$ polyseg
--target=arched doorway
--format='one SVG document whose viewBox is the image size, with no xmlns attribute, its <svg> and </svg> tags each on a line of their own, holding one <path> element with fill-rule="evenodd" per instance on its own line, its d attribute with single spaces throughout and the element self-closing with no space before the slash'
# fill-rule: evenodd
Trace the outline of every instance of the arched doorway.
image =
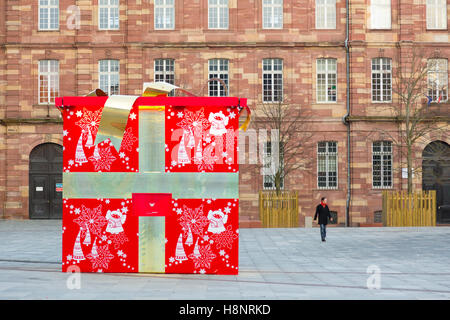
<svg viewBox="0 0 450 320">
<path fill-rule="evenodd" d="M 62 177 L 63 155 L 62 146 L 52 143 L 45 143 L 35 147 L 30 153 L 29 164 L 29 215 L 30 219 L 62 219 Z"/>
<path fill-rule="evenodd" d="M 422 186 L 423 190 L 436 190 L 437 214 L 437 223 L 444 224 L 450 224 L 450 146 L 446 143 L 442 141 L 433 141 L 427 145 L 423 151 L 422 157 L 423 155 L 422 167 L 423 171 L 422 180 Z"/>
</svg>

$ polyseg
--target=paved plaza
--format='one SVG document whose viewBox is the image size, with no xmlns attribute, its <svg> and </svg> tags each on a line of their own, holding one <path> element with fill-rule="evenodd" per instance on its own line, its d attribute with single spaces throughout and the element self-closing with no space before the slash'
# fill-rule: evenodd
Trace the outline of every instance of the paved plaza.
<svg viewBox="0 0 450 320">
<path fill-rule="evenodd" d="M 34 220 L 16 221 L 0 220 L 0 299 L 238 299 L 437 299 L 450 299 L 450 227 L 424 228 L 328 228 L 327 243 L 321 243 L 318 229 L 240 229 L 240 271 L 238 276 L 158 274 L 81 274 L 81 288 L 69 290 L 66 283 L 69 275 L 61 272 L 61 221 L 53 220 L 38 221 Z M 367 289 L 368 278 L 369 284 L 380 289 Z"/>
</svg>

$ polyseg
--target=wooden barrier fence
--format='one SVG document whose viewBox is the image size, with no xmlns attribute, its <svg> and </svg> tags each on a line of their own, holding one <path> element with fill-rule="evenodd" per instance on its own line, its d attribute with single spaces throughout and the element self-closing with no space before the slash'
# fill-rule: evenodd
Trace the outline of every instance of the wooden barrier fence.
<svg viewBox="0 0 450 320">
<path fill-rule="evenodd" d="M 389 227 L 431 226 L 436 226 L 436 190 L 424 191 L 420 191 L 408 194 L 406 191 L 391 191 L 383 190 L 382 195 L 383 208 L 382 217 L 383 225 Z"/>
<path fill-rule="evenodd" d="M 260 191 L 259 196 L 259 205 L 260 219 L 264 228 L 283 228 L 298 227 L 299 225 L 298 210 L 298 191 L 283 191 L 277 195 L 275 191 L 266 192 Z"/>
</svg>

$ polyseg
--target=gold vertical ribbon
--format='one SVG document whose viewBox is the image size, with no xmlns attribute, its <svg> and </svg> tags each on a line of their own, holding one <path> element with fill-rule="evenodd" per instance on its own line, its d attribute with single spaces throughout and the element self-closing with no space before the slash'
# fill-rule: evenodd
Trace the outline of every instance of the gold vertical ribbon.
<svg viewBox="0 0 450 320">
<path fill-rule="evenodd" d="M 98 131 L 94 144 L 97 144 L 109 138 L 118 152 L 121 145 L 128 119 L 129 114 L 132 107 L 138 96 L 115 95 L 110 97 L 109 97 L 105 103 L 102 113 Z"/>
</svg>

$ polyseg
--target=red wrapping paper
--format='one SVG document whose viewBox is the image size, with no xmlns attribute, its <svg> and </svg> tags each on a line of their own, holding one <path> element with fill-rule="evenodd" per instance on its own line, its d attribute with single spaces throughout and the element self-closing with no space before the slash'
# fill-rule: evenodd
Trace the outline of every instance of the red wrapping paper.
<svg viewBox="0 0 450 320">
<path fill-rule="evenodd" d="M 238 156 L 237 152 L 239 119 L 238 109 L 235 107 L 174 107 L 166 108 L 165 113 L 166 130 L 165 135 L 166 142 L 165 167 L 166 172 L 238 172 Z"/>
<path fill-rule="evenodd" d="M 135 104 L 131 110 L 128 119 L 120 150 L 116 150 L 108 139 L 96 146 L 94 144 L 100 122 L 103 106 L 86 106 L 78 105 L 64 108 L 63 116 L 64 120 L 63 129 L 63 143 L 64 147 L 63 160 L 63 168 L 64 172 L 137 172 L 139 169 L 139 113 L 138 106 Z"/>
<path fill-rule="evenodd" d="M 137 194 L 128 199 L 63 199 L 63 230 L 62 271 L 66 271 L 69 266 L 77 265 L 81 272 L 139 272 L 139 216 L 165 216 L 165 273 L 185 273 L 238 274 L 238 260 L 239 208 L 238 199 L 172 199 L 171 194 Z M 238 109 L 233 99 L 232 106 L 227 106 L 231 98 L 170 98 L 182 106 L 185 101 L 193 104 L 183 107 L 165 106 L 165 149 L 166 173 L 180 172 L 238 172 Z M 110 172 L 139 172 L 139 105 L 164 105 L 165 99 L 158 97 L 158 102 L 150 103 L 144 98 L 139 98 L 130 111 L 120 150 L 116 150 L 108 139 L 94 146 L 106 97 L 66 97 L 57 99 L 60 107 L 64 101 L 70 105 L 63 108 L 63 168 L 64 172 L 101 172 L 106 175 Z M 147 207 L 154 202 L 154 208 Z M 214 101 L 211 107 L 208 102 Z M 181 144 L 185 150 L 180 150 Z"/>
<path fill-rule="evenodd" d="M 70 265 L 77 265 L 81 272 L 138 272 L 138 220 L 131 215 L 132 205 L 131 199 L 63 199 L 63 238 L 62 269 L 64 273 Z"/>
<path fill-rule="evenodd" d="M 239 243 L 238 212 L 239 204 L 237 199 L 172 199 L 172 210 L 166 218 L 166 264 L 165 269 L 167 273 L 193 273 L 202 274 L 206 273 L 229 274 L 238 274 L 238 247 Z"/>
</svg>

